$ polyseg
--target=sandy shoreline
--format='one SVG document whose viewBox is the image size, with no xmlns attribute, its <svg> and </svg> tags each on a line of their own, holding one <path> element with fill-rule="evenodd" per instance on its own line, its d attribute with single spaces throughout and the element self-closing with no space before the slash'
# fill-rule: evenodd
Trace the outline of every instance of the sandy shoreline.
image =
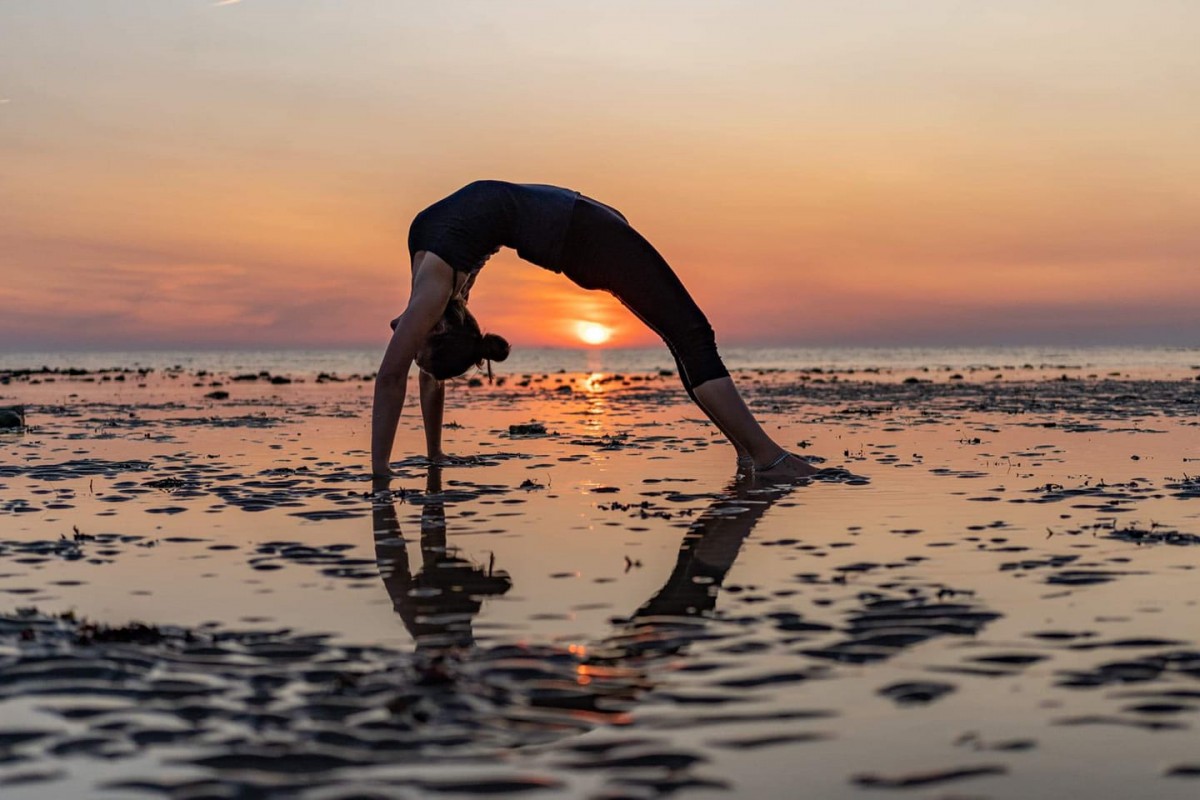
<svg viewBox="0 0 1200 800">
<path fill-rule="evenodd" d="M 818 797 L 853 797 L 896 786 L 988 796 L 1193 796 L 1200 650 L 1194 621 L 1200 521 L 1200 382 L 1189 371 L 1151 376 L 1003 365 L 972 371 L 742 371 L 736 376 L 764 421 L 788 446 L 824 459 L 825 480 L 792 489 L 732 482 L 732 455 L 700 421 L 671 374 L 509 374 L 501 384 L 455 387 L 448 408 L 450 448 L 477 461 L 431 475 L 420 457 L 417 414 L 406 414 L 398 443 L 400 477 L 387 492 L 374 492 L 364 470 L 370 376 L 228 374 L 175 370 L 8 372 L 0 376 L 0 406 L 24 405 L 29 429 L 0 435 L 0 730 L 0 782 L 6 797 L 82 796 L 97 786 L 117 787 L 97 796 L 379 797 L 509 795 L 654 797 L 666 792 L 787 796 L 800 779 Z M 536 420 L 547 434 L 510 432 Z"/>
</svg>

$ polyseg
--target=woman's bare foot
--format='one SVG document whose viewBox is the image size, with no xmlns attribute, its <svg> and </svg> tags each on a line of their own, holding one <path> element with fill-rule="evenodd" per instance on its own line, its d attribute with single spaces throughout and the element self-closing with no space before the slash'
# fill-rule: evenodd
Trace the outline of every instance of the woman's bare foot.
<svg viewBox="0 0 1200 800">
<path fill-rule="evenodd" d="M 778 480 L 796 480 L 810 477 L 818 472 L 818 469 L 806 461 L 792 454 L 788 453 L 775 463 L 760 467 L 755 466 L 755 477 Z"/>
</svg>

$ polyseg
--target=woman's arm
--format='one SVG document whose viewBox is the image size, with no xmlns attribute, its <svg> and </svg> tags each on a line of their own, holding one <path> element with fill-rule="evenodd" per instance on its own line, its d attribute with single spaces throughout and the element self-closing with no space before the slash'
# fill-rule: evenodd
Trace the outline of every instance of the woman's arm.
<svg viewBox="0 0 1200 800">
<path fill-rule="evenodd" d="M 427 335 L 441 317 L 454 287 L 454 272 L 448 264 L 429 253 L 414 270 L 412 291 L 406 309 L 395 322 L 394 331 L 376 377 L 372 418 L 371 468 L 374 475 L 390 474 L 389 464 L 396 431 L 405 398 L 408 374 L 416 354 Z"/>
<path fill-rule="evenodd" d="M 422 371 L 419 376 L 421 405 L 428 457 L 431 462 L 438 463 L 446 458 L 442 450 L 441 438 L 444 413 L 444 399 L 445 393 L 444 382 Z"/>
<path fill-rule="evenodd" d="M 442 448 L 442 435 L 444 416 L 445 383 L 422 371 L 419 375 L 419 383 L 422 414 L 427 447 L 427 455 L 432 463 L 439 464 L 455 460 L 445 454 Z M 470 273 L 454 295 L 466 302 L 478 273 Z M 453 276 L 457 281 L 457 273 Z"/>
</svg>

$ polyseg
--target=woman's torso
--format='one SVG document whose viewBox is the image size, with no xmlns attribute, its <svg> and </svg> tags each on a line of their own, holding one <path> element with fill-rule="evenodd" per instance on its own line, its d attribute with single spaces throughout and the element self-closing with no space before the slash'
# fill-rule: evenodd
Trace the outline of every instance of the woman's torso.
<svg viewBox="0 0 1200 800">
<path fill-rule="evenodd" d="M 474 274 L 502 246 L 512 247 L 524 260 L 554 271 L 560 271 L 559 260 L 578 192 L 544 184 L 517 184 L 500 181 L 485 180 L 471 183 L 420 212 L 414 219 L 409 231 L 409 249 L 412 256 L 421 251 L 433 252 L 457 271 Z"/>
</svg>

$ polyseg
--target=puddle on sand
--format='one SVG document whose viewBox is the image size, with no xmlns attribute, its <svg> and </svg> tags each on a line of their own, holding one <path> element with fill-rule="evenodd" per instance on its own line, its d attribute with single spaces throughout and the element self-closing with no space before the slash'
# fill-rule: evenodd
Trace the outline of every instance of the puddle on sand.
<svg viewBox="0 0 1200 800">
<path fill-rule="evenodd" d="M 820 454 L 825 471 L 808 486 L 779 487 L 731 479 L 732 458 L 666 375 L 510 377 L 504 385 L 454 389 L 448 410 L 450 446 L 472 462 L 435 471 L 409 457 L 388 487 L 372 485 L 363 471 L 371 384 L 358 379 L 310 381 L 130 372 L 7 376 L 0 404 L 24 402 L 31 430 L 0 435 L 0 784 L 4 797 L 390 797 L 508 795 L 631 797 L 714 795 L 853 797 L 911 789 L 972 796 L 1194 797 L 1200 768 L 1193 727 L 1200 721 L 1200 645 L 1194 569 L 1200 557 L 1198 381 L 1075 379 L 1035 372 L 1010 380 L 917 380 L 927 375 L 757 372 L 737 376 L 770 431 L 799 452 Z M 413 413 L 403 423 L 397 452 L 418 452 L 422 436 Z"/>
</svg>

